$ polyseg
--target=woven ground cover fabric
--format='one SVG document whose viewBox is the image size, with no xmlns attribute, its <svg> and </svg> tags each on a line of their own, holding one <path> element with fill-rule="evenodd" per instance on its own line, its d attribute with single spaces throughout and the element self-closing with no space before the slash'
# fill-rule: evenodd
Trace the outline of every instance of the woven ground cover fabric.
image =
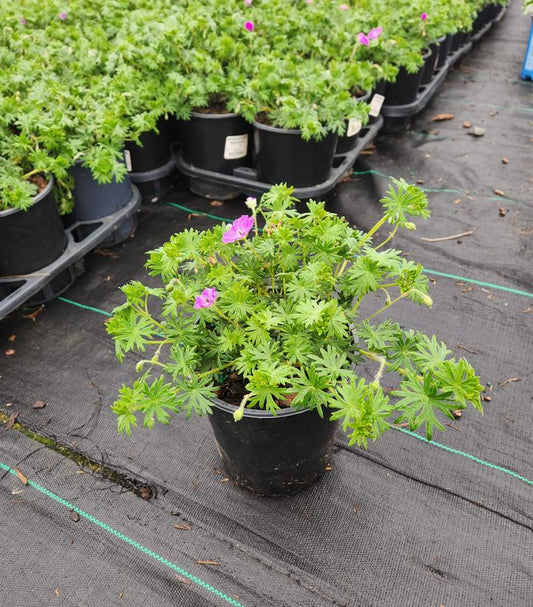
<svg viewBox="0 0 533 607">
<path fill-rule="evenodd" d="M 533 507 L 532 410 L 530 379 L 533 362 L 533 278 L 532 274 L 533 190 L 530 167 L 533 106 L 533 86 L 517 80 L 529 25 L 516 1 L 502 21 L 449 76 L 445 87 L 405 134 L 379 137 L 374 151 L 329 198 L 329 207 L 365 229 L 380 215 L 378 199 L 385 191 L 389 174 L 427 187 L 434 215 L 414 232 L 398 236 L 393 244 L 424 264 L 432 281 L 433 311 L 402 304 L 393 314 L 402 324 L 439 335 L 458 355 L 469 358 L 488 387 L 484 416 L 468 411 L 431 445 L 399 430 L 393 430 L 366 451 L 349 447 L 341 432 L 337 437 L 334 466 L 318 484 L 289 499 L 260 499 L 234 486 L 225 478 L 207 419 L 176 420 L 172 426 L 137 432 L 130 438 L 116 436 L 116 421 L 109 409 L 121 384 L 133 380 L 134 356 L 122 367 L 115 361 L 113 345 L 104 328 L 105 315 L 124 300 L 116 287 L 132 279 L 145 280 L 145 252 L 185 227 L 208 228 L 218 220 L 163 203 L 144 207 L 135 237 L 109 255 L 93 254 L 86 259 L 86 272 L 62 300 L 50 304 L 32 321 L 18 313 L 0 323 L 0 345 L 16 349 L 16 355 L 3 357 L 0 384 L 0 408 L 5 414 L 18 413 L 20 423 L 152 488 L 154 497 L 147 502 L 109 481 L 86 474 L 76 474 L 77 465 L 44 448 L 24 460 L 38 446 L 14 430 L 1 431 L 0 460 L 21 472 L 246 605 L 446 606 L 495 605 L 525 607 L 533 603 L 532 523 Z M 175 572 L 88 522 L 73 522 L 63 508 L 32 489 L 12 495 L 22 484 L 10 474 L 0 481 L 2 549 L 15 571 L 24 572 L 25 585 L 11 581 L 0 589 L 1 604 L 20 605 L 197 605 L 222 604 L 220 597 L 177 579 Z M 212 206 L 177 187 L 167 201 L 230 220 L 245 212 L 241 200 Z M 486 130 L 484 137 L 474 138 L 462 124 L 467 121 Z M 422 241 L 472 231 L 472 235 L 436 242 Z M 453 112 L 454 119 L 435 123 L 433 116 Z M 216 561 L 221 565 L 197 565 L 197 559 Z M 36 399 L 47 402 L 44 409 L 31 408 Z M 189 525 L 190 531 L 173 529 L 173 524 Z M 97 310 L 79 308 L 67 301 L 81 303 Z"/>
</svg>

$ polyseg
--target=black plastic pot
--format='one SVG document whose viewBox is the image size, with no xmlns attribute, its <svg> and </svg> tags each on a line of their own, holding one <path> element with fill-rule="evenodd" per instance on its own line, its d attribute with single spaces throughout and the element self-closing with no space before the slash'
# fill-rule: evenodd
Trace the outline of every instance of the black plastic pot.
<svg viewBox="0 0 533 607">
<path fill-rule="evenodd" d="M 226 174 L 232 174 L 235 167 L 251 165 L 251 140 L 252 126 L 237 114 L 212 114 L 193 112 L 189 121 L 183 125 L 182 130 L 183 134 L 182 147 L 183 156 L 186 162 L 201 169 L 219 172 Z"/>
<path fill-rule="evenodd" d="M 451 45 L 451 49 L 450 49 L 452 53 L 458 50 L 463 46 L 465 39 L 465 32 L 456 32 L 453 36 Z"/>
<path fill-rule="evenodd" d="M 363 126 L 361 122 L 356 119 L 353 119 L 345 121 L 345 136 L 338 136 L 337 141 L 335 154 L 345 153 L 353 149 L 357 144 L 357 140 Z M 372 94 L 371 90 L 365 94 L 357 98 L 357 101 L 362 102 L 369 103 Z"/>
<path fill-rule="evenodd" d="M 155 131 L 150 131 L 140 134 L 140 138 L 141 146 L 131 141 L 125 144 L 125 153 L 128 172 L 135 173 L 143 173 L 154 170 L 167 164 L 172 157 L 171 146 L 175 141 L 175 129 L 174 120 L 168 119 L 161 117 L 156 124 L 159 134 Z"/>
<path fill-rule="evenodd" d="M 319 141 L 313 140 L 306 141 L 302 138 L 300 129 L 284 129 L 255 122 L 254 143 L 255 147 L 257 176 L 258 181 L 271 184 L 287 183 L 296 187 L 305 187 L 319 184 L 327 180 L 331 172 L 337 139 L 337 134 L 329 134 Z"/>
<path fill-rule="evenodd" d="M 412 103 L 416 97 L 423 78 L 425 62 L 431 57 L 431 50 L 427 49 L 423 57 L 424 64 L 419 71 L 413 74 L 408 73 L 404 67 L 400 68 L 395 82 L 388 83 L 385 96 L 387 105 L 406 105 Z"/>
<path fill-rule="evenodd" d="M 58 211 L 53 191 L 54 180 L 51 175 L 48 184 L 44 190 L 35 196 L 35 202 L 27 211 L 12 209 L 0 211 L 0 276 L 26 275 L 36 271 L 55 261 L 63 252 L 67 245 L 67 238 Z"/>
<path fill-rule="evenodd" d="M 453 35 L 446 35 L 441 43 L 439 49 L 439 55 L 437 60 L 436 69 L 440 69 L 444 67 L 447 61 L 449 55 L 451 51 L 451 47 L 453 39 Z"/>
<path fill-rule="evenodd" d="M 443 36 L 429 46 L 431 53 L 430 57 L 426 60 L 421 81 L 421 85 L 426 85 L 430 83 L 433 78 L 436 68 L 439 57 L 439 51 L 441 43 L 444 43 L 445 37 Z"/>
<path fill-rule="evenodd" d="M 216 439 L 220 455 L 228 474 L 233 481 L 255 493 L 265 496 L 282 496 L 294 494 L 316 481 L 324 472 L 331 459 L 336 422 L 330 422 L 326 416 L 322 418 L 314 411 L 307 409 L 297 411 L 293 409 L 281 409 L 276 416 L 262 410 L 246 409 L 242 420 L 235 422 L 232 416 L 237 407 L 216 399 L 213 402 L 213 413 L 209 417 Z"/>
<path fill-rule="evenodd" d="M 101 184 L 96 181 L 88 168 L 84 167 L 78 162 L 69 171 L 74 180 L 74 188 L 73 192 L 74 202 L 74 208 L 72 218 L 74 222 L 90 222 L 111 215 L 128 204 L 132 197 L 132 187 L 130 179 L 127 174 L 121 183 L 114 179 L 109 183 Z M 136 215 L 131 215 L 100 245 L 105 246 L 112 246 L 120 243 L 127 239 L 136 229 Z"/>
</svg>

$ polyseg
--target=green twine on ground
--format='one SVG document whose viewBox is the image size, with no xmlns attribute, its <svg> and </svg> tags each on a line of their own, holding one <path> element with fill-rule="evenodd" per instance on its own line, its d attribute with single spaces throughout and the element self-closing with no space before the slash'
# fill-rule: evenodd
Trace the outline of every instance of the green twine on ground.
<svg viewBox="0 0 533 607">
<path fill-rule="evenodd" d="M 219 221 L 227 222 L 231 222 L 232 220 L 225 217 L 216 216 L 202 211 L 190 209 L 181 205 L 172 202 L 168 202 L 167 205 L 172 206 L 189 213 L 203 216 Z"/>
<path fill-rule="evenodd" d="M 236 607 L 244 607 L 244 605 L 235 600 L 201 579 L 181 568 L 162 556 L 147 548 L 110 526 L 65 500 L 46 488 L 41 486 L 33 481 L 28 479 L 27 484 L 68 509 L 77 513 L 94 524 L 140 551 L 163 564 L 174 571 Z M 0 467 L 11 474 L 17 477 L 17 473 L 10 467 L 0 461 Z"/>
<path fill-rule="evenodd" d="M 101 309 L 83 304 L 63 297 L 58 297 L 57 299 L 65 303 L 87 310 L 91 311 L 110 317 L 112 316 L 112 314 Z"/>
<path fill-rule="evenodd" d="M 522 481 L 533 486 L 533 480 L 528 479 L 509 469 L 486 461 L 470 454 L 447 446 L 434 441 L 430 441 L 426 438 L 404 428 L 393 426 L 394 429 L 417 439 L 423 442 L 434 446 L 449 452 L 453 454 L 462 456 L 486 467 L 507 474 L 512 477 Z"/>
<path fill-rule="evenodd" d="M 514 294 L 528 297 L 533 298 L 533 293 L 528 292 L 486 282 L 446 273 L 428 269 L 424 268 L 424 273 L 452 279 L 467 282 L 474 284 L 508 292 Z"/>
</svg>

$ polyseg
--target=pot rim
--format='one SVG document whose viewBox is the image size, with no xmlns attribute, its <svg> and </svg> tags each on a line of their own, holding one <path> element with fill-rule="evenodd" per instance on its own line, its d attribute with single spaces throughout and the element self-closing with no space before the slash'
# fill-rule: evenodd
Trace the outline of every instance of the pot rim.
<svg viewBox="0 0 533 607">
<path fill-rule="evenodd" d="M 253 126 L 259 130 L 262 130 L 284 134 L 295 135 L 301 136 L 302 131 L 299 129 L 285 129 L 280 127 L 276 127 L 263 124 L 254 119 Z M 310 139 L 309 142 L 321 143 L 328 137 L 336 136 L 336 133 L 328 132 L 321 140 Z"/>
<path fill-rule="evenodd" d="M 272 420 L 289 417 L 306 413 L 312 410 L 308 407 L 301 409 L 295 409 L 291 407 L 286 408 L 282 408 L 278 410 L 276 415 L 268 411 L 261 409 L 247 409 L 245 408 L 243 417 L 250 418 Z M 211 401 L 215 408 L 231 414 L 238 409 L 238 407 L 212 396 Z"/>
<path fill-rule="evenodd" d="M 53 174 L 49 173 L 45 174 L 48 179 L 47 186 L 40 192 L 33 197 L 33 202 L 31 206 L 27 209 L 25 211 L 21 209 L 13 209 L 13 208 L 2 210 L 0 212 L 0 217 L 5 217 L 13 214 L 19 212 L 24 212 L 29 210 L 36 204 L 45 198 L 51 191 L 55 184 L 55 180 Z"/>
<path fill-rule="evenodd" d="M 198 112 L 192 111 L 190 117 L 198 118 L 211 119 L 220 119 L 229 118 L 240 117 L 239 114 L 233 113 L 222 113 L 224 114 L 208 113 Z"/>
</svg>

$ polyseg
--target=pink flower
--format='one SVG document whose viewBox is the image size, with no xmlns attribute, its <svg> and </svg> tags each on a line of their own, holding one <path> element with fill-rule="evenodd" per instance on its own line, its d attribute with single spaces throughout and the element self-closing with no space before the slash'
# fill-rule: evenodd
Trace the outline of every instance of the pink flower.
<svg viewBox="0 0 533 607">
<path fill-rule="evenodd" d="M 245 7 L 246 6 L 251 6 L 253 0 L 244 0 Z"/>
<path fill-rule="evenodd" d="M 382 27 L 378 27 L 370 30 L 368 34 L 368 39 L 370 40 L 374 40 L 379 38 L 383 31 Z"/>
<path fill-rule="evenodd" d="M 214 287 L 204 289 L 200 295 L 195 298 L 194 307 L 196 309 L 211 307 L 213 306 L 218 296 L 218 291 Z"/>
<path fill-rule="evenodd" d="M 369 45 L 370 42 L 369 37 L 364 34 L 365 33 L 360 32 L 357 36 L 358 42 L 363 45 Z"/>
<path fill-rule="evenodd" d="M 249 31 L 252 32 L 254 31 L 254 23 L 251 21 L 246 21 L 244 24 L 244 28 Z"/>
<path fill-rule="evenodd" d="M 305 0 L 305 1 L 308 5 L 311 4 L 312 4 L 312 0 Z"/>
<path fill-rule="evenodd" d="M 428 17 L 427 13 L 423 12 L 422 14 L 421 12 L 420 19 L 423 21 L 425 21 Z"/>
<path fill-rule="evenodd" d="M 26 25 L 27 23 L 27 22 L 24 17 L 21 17 L 20 20 L 19 20 L 22 25 Z"/>
<path fill-rule="evenodd" d="M 64 20 L 67 18 L 67 13 L 65 12 L 60 12 L 58 16 L 59 16 L 59 19 Z"/>
<path fill-rule="evenodd" d="M 235 220 L 224 233 L 221 241 L 226 244 L 234 242 L 238 240 L 245 239 L 255 223 L 252 216 L 243 215 Z"/>
<path fill-rule="evenodd" d="M 341 10 L 348 10 L 349 8 L 349 6 L 348 5 L 343 3 L 344 4 L 340 4 L 338 8 Z"/>
</svg>

